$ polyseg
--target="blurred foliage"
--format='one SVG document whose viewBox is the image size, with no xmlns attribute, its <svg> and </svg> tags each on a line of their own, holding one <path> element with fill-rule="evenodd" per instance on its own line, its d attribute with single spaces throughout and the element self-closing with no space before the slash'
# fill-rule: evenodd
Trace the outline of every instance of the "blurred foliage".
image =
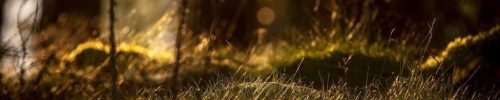
<svg viewBox="0 0 500 100">
<path fill-rule="evenodd" d="M 499 82 L 498 77 L 500 76 L 498 73 L 499 71 L 497 67 L 499 66 L 495 59 L 500 56 L 497 51 L 500 49 L 500 46 L 493 44 L 498 43 L 500 35 L 499 26 L 498 26 L 486 32 L 482 32 L 476 35 L 470 35 L 462 38 L 458 38 L 448 44 L 448 45 L 439 55 L 433 56 L 428 57 L 427 60 L 420 65 L 419 66 L 421 70 L 434 71 L 439 70 L 437 71 L 449 70 L 444 72 L 448 74 L 454 84 L 458 84 L 459 83 L 463 84 L 469 82 L 476 89 L 481 90 L 479 89 L 489 90 L 495 86 Z"/>
<path fill-rule="evenodd" d="M 493 0 L 426 0 L 414 1 L 392 0 L 187 0 L 186 9 L 178 9 L 181 5 L 175 0 L 117 0 L 117 26 L 119 83 L 119 87 L 125 95 L 131 97 L 148 95 L 169 94 L 168 85 L 174 60 L 174 32 L 182 31 L 181 61 L 182 68 L 180 74 L 183 86 L 188 86 L 184 96 L 191 98 L 202 95 L 204 99 L 249 98 L 270 97 L 299 99 L 342 99 L 359 98 L 347 90 L 353 88 L 367 88 L 362 97 L 385 99 L 432 97 L 436 99 L 454 98 L 448 87 L 441 89 L 442 84 L 434 79 L 427 79 L 411 75 L 421 67 L 434 71 L 442 66 L 452 66 L 452 72 L 443 72 L 450 75 L 442 77 L 451 77 L 452 83 L 465 80 L 480 65 L 486 69 L 478 71 L 480 77 L 496 76 L 495 50 L 500 50 L 494 46 L 498 40 L 497 30 L 500 23 L 500 8 L 495 6 L 500 2 Z M 100 98 L 108 98 L 111 74 L 107 67 L 109 48 L 105 40 L 108 36 L 107 1 L 91 0 L 44 0 L 42 17 L 39 26 L 41 31 L 32 35 L 34 54 L 38 62 L 32 67 L 33 70 L 26 80 L 31 84 L 21 87 L 13 77 L 2 78 L 1 92 L 0 96 L 20 97 L 27 95 L 52 99 L 85 98 L 89 99 Z M 285 76 L 278 76 L 277 81 L 267 82 L 266 81 L 220 84 L 222 88 L 215 86 L 209 82 L 221 77 L 234 76 L 241 74 L 252 77 L 259 77 L 279 73 Z M 301 81 L 309 86 L 303 86 L 293 82 L 283 82 L 284 78 L 295 81 Z M 372 95 L 369 88 L 374 84 L 381 86 L 374 86 L 378 91 Z M 326 86 L 335 87 L 326 91 L 318 90 Z M 471 81 L 478 82 L 483 78 L 473 78 Z M 182 12 L 187 14 L 181 18 L 177 15 Z M 233 81 L 239 79 L 225 79 L 221 81 Z M 191 90 L 193 86 L 204 90 Z M 176 30 L 179 25 L 183 26 L 183 30 Z M 1 48 L 0 59 L 5 54 Z M 179 24 L 180 20 L 185 20 L 186 24 Z M 408 90 L 418 89 L 415 93 Z M 478 33 L 491 30 L 492 32 Z"/>
</svg>

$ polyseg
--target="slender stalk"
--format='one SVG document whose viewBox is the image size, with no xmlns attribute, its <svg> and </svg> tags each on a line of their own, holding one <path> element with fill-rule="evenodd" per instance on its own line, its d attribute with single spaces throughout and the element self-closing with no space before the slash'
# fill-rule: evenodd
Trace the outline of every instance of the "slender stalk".
<svg viewBox="0 0 500 100">
<path fill-rule="evenodd" d="M 427 52 L 428 48 L 433 36 L 433 30 L 436 20 L 436 18 L 434 18 L 433 21 L 429 26 L 429 30 L 428 34 L 426 38 L 427 38 L 426 45 L 425 44 L 424 50 L 421 56 L 420 61 L 421 63 L 423 60 L 424 57 L 425 59 L 425 55 Z"/>
<path fill-rule="evenodd" d="M 110 34 L 109 38 L 110 48 L 110 57 L 109 68 L 111 69 L 112 77 L 111 81 L 112 83 L 112 88 L 111 86 L 112 92 L 112 99 L 116 100 L 117 99 L 119 98 L 119 92 L 117 88 L 117 82 L 118 76 L 116 62 L 116 49 L 115 34 L 114 27 L 115 21 L 115 17 L 114 8 L 116 4 L 115 0 L 110 0 L 109 5 L 110 6 L 109 15 L 110 24 L 109 28 Z"/>
<path fill-rule="evenodd" d="M 180 17 L 180 21 L 179 26 L 177 30 L 175 48 L 176 46 L 176 53 L 175 58 L 174 71 L 173 76 L 171 81 L 172 83 L 171 87 L 173 94 L 172 98 L 175 99 L 177 99 L 177 97 L 179 90 L 178 83 L 179 71 L 181 66 L 180 65 L 180 60 L 181 54 L 180 49 L 181 47 L 183 27 L 184 23 L 184 19 L 186 11 L 185 11 L 187 7 L 186 8 L 187 4 L 185 0 L 182 0 L 180 1 L 181 5 L 179 8 L 180 14 L 179 19 Z"/>
<path fill-rule="evenodd" d="M 23 36 L 23 34 L 25 27 L 21 26 L 23 25 L 21 19 L 20 21 L 21 11 L 22 11 L 25 4 L 26 4 L 27 0 L 23 0 L 20 6 L 19 5 L 19 10 L 17 14 L 17 27 L 19 34 L 19 35 L 21 42 L 21 46 L 22 54 L 20 64 L 20 68 L 19 66 L 20 71 L 19 75 L 20 89 L 20 95 L 22 95 L 22 92 L 25 82 L 23 78 L 24 74 L 25 74 L 24 65 L 25 58 L 27 53 L 26 50 L 26 42 L 28 41 L 24 41 L 26 37 Z"/>
</svg>

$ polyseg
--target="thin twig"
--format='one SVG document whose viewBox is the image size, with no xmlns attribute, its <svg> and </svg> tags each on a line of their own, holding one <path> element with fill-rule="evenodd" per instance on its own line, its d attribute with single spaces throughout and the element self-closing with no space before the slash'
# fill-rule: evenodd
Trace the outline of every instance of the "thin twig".
<svg viewBox="0 0 500 100">
<path fill-rule="evenodd" d="M 296 75 L 300 69 L 301 66 L 304 60 L 304 58 L 303 56 L 295 72 L 292 76 L 291 79 L 293 79 Z"/>
<path fill-rule="evenodd" d="M 117 88 L 117 84 L 118 76 L 116 62 L 116 50 L 115 33 L 114 29 L 115 21 L 115 17 L 114 8 L 116 4 L 116 1 L 114 0 L 110 0 L 109 4 L 110 8 L 109 13 L 109 21 L 110 19 L 109 28 L 110 34 L 109 38 L 110 48 L 110 55 L 109 53 L 110 58 L 109 67 L 111 71 L 112 75 L 111 83 L 112 85 L 111 89 L 112 91 L 112 99 L 116 100 L 119 99 L 119 92 Z"/>
<path fill-rule="evenodd" d="M 185 0 L 182 0 L 180 1 L 181 5 L 179 8 L 180 14 L 182 14 L 178 17 L 180 18 L 180 22 L 178 28 L 176 36 L 176 42 L 175 44 L 176 48 L 175 62 L 174 67 L 174 71 L 171 82 L 172 82 L 171 88 L 173 93 L 172 99 L 177 99 L 177 97 L 179 90 L 177 85 L 178 81 L 178 76 L 180 68 L 180 60 L 181 54 L 180 50 L 181 46 L 183 29 L 184 21 L 184 17 L 186 13 L 187 3 Z"/>
<path fill-rule="evenodd" d="M 420 61 L 423 61 L 424 57 L 427 52 L 427 50 L 431 41 L 433 36 L 433 31 L 432 33 L 434 25 L 436 21 L 436 18 L 434 18 L 432 23 L 431 24 L 430 26 L 429 24 L 429 29 L 430 27 L 428 34 L 426 38 L 428 38 L 427 41 L 426 45 L 420 59 Z"/>
</svg>

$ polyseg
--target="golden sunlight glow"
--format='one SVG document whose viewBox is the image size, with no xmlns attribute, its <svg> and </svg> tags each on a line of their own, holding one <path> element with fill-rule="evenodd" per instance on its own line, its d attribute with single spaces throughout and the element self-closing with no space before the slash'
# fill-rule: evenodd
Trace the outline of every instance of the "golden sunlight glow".
<svg viewBox="0 0 500 100">
<path fill-rule="evenodd" d="M 420 70 L 425 70 L 436 69 L 440 64 L 441 63 L 448 59 L 451 59 L 450 56 L 451 53 L 455 53 L 460 48 L 466 47 L 467 46 L 472 43 L 474 43 L 487 37 L 489 37 L 493 35 L 494 34 L 498 34 L 498 32 L 497 32 L 500 28 L 500 26 L 496 26 L 487 33 L 483 33 L 473 36 L 470 35 L 465 37 L 459 38 L 457 38 L 453 41 L 449 43 L 448 44 L 445 50 L 441 52 L 438 56 L 432 56 L 430 57 L 422 64 L 419 67 Z M 463 67 L 455 67 L 453 68 L 452 79 L 452 83 L 456 83 L 465 78 L 469 75 L 469 71 L 473 70 L 476 67 L 480 60 L 477 58 L 470 58 L 472 59 L 467 66 Z"/>
<path fill-rule="evenodd" d="M 170 63 L 174 61 L 173 58 L 173 52 L 159 51 L 153 51 L 147 48 L 137 45 L 124 43 L 120 43 L 117 47 L 117 52 L 127 52 L 136 53 L 161 62 L 166 62 Z M 76 58 L 76 56 L 86 49 L 94 49 L 102 51 L 109 53 L 110 51 L 110 47 L 106 44 L 105 44 L 101 41 L 95 40 L 91 40 L 84 43 L 80 44 L 70 53 L 65 56 L 64 56 L 63 60 L 70 61 L 68 62 L 73 62 Z"/>
<path fill-rule="evenodd" d="M 459 38 L 457 38 L 453 41 L 449 43 L 448 44 L 445 50 L 440 53 L 440 55 L 436 56 L 429 57 L 420 67 L 420 69 L 425 70 L 432 69 L 436 68 L 439 63 L 444 61 L 449 54 L 449 53 L 458 48 L 466 46 L 471 43 L 473 43 L 479 40 L 483 39 L 492 35 L 498 30 L 500 29 L 500 26 L 498 26 L 494 28 L 489 32 L 488 33 L 484 33 L 473 36 L 470 35 L 465 37 Z"/>
<path fill-rule="evenodd" d="M 153 49 L 156 51 L 167 51 L 172 48 L 173 44 L 175 40 L 175 34 L 173 34 L 175 26 L 178 26 L 173 18 L 174 16 L 174 12 L 173 10 L 169 10 L 156 22 L 149 28 L 145 31 L 144 32 L 132 33 L 134 34 L 138 34 L 131 37 L 123 37 L 124 41 L 125 42 L 144 45 L 144 46 L 148 48 Z"/>
</svg>

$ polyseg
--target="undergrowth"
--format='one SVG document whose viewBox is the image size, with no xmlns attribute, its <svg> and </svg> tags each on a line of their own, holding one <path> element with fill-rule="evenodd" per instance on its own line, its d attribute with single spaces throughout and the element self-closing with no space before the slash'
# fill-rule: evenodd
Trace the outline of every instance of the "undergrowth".
<svg viewBox="0 0 500 100">
<path fill-rule="evenodd" d="M 205 86 L 194 85 L 183 89 L 181 93 L 178 95 L 177 99 L 188 100 L 208 99 L 211 100 L 226 100 L 265 99 L 289 99 L 298 100 L 305 99 L 336 100 L 340 99 L 357 100 L 390 100 L 394 99 L 399 100 L 403 99 L 430 100 L 459 99 L 494 99 L 495 97 L 491 96 L 485 97 L 478 94 L 469 95 L 471 92 L 466 89 L 457 89 L 447 80 L 436 77 L 423 75 L 418 72 L 413 71 L 409 77 L 395 76 L 395 81 L 386 87 L 381 87 L 382 83 L 375 81 L 363 87 L 352 88 L 341 82 L 330 86 L 323 86 L 326 88 L 314 88 L 308 83 L 280 74 L 273 74 L 261 77 L 249 77 L 243 74 L 227 77 L 220 77 L 209 82 L 209 86 L 203 87 Z M 170 96 L 158 91 L 162 90 L 161 86 L 160 88 L 139 92 L 136 99 L 147 99 L 170 98 Z"/>
</svg>

